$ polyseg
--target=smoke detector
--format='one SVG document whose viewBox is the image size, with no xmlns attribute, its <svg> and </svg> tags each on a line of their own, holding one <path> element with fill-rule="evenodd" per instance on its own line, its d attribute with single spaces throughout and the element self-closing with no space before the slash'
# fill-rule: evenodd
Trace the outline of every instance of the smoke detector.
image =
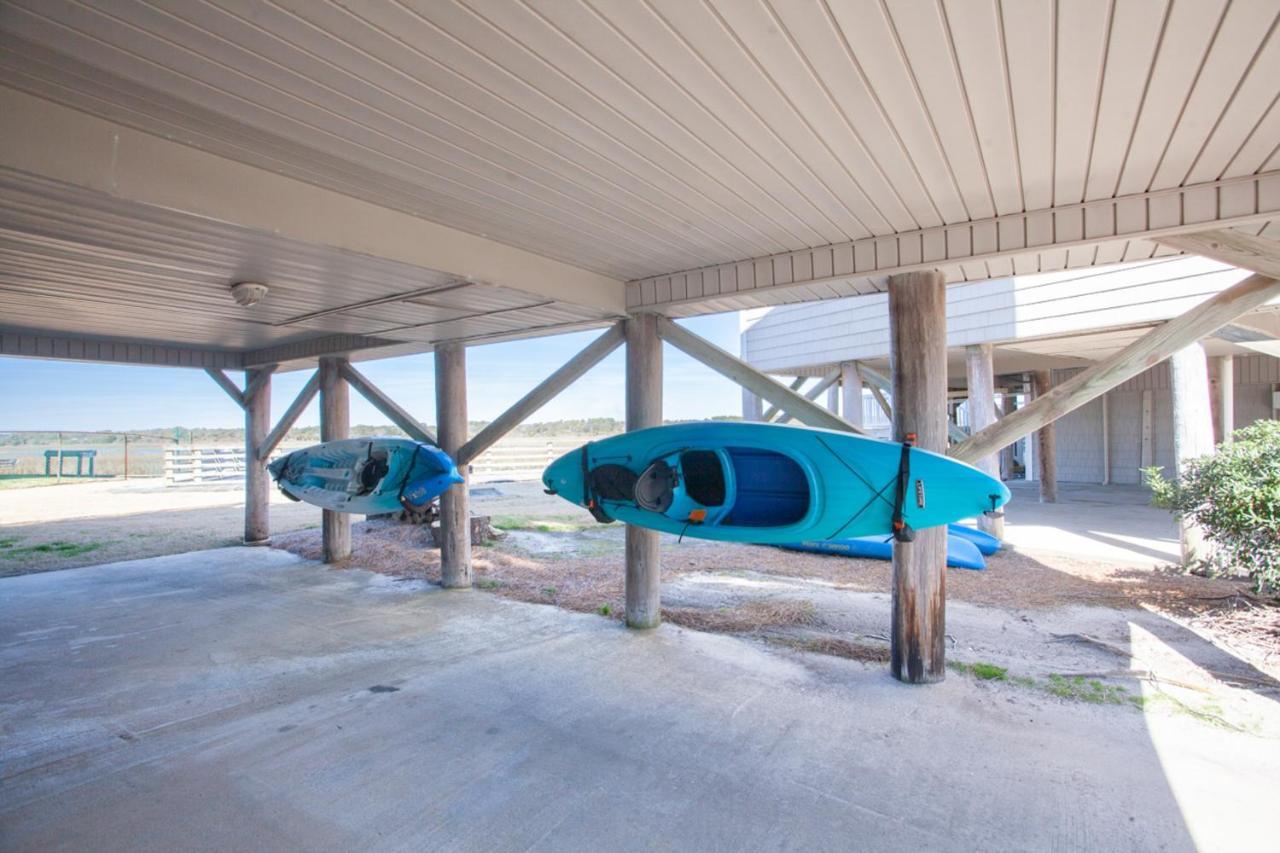
<svg viewBox="0 0 1280 853">
<path fill-rule="evenodd" d="M 264 284 L 253 282 L 240 282 L 232 285 L 230 289 L 231 294 L 238 305 L 248 307 L 255 305 L 261 301 L 268 294 L 268 287 Z"/>
</svg>

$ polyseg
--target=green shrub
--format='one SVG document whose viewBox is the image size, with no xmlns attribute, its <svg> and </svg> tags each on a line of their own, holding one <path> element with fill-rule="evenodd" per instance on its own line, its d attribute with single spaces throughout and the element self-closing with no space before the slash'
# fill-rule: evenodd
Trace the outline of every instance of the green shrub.
<svg viewBox="0 0 1280 853">
<path fill-rule="evenodd" d="M 1152 490 L 1154 505 L 1172 510 L 1203 528 L 1211 553 L 1193 567 L 1213 573 L 1249 574 L 1257 592 L 1280 595 L 1280 421 L 1265 420 L 1235 432 L 1231 445 L 1220 445 L 1214 454 L 1194 459 L 1184 465 L 1182 476 L 1175 481 L 1166 479 L 1159 468 L 1144 469 L 1143 473 Z"/>
</svg>

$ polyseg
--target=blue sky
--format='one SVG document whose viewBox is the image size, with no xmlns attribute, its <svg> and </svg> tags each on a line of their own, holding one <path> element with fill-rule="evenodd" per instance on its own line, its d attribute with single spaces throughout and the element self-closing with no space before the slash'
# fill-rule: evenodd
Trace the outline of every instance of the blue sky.
<svg viewBox="0 0 1280 853">
<path fill-rule="evenodd" d="M 0 430 L 130 430 L 160 427 L 242 427 L 243 415 L 232 401 L 201 370 L 130 366 L 0 357 Z M 590 332 L 472 347 L 468 349 L 469 417 L 474 420 L 493 418 L 600 333 Z M 667 345 L 665 349 L 664 410 L 667 418 L 698 418 L 741 413 L 741 392 L 737 386 Z M 535 422 L 577 417 L 624 417 L 624 354 L 621 348 L 531 418 Z M 421 420 L 435 422 L 433 370 L 430 354 L 360 363 L 360 368 L 371 380 Z M 738 318 L 736 312 L 681 321 L 687 327 L 734 354 L 738 353 Z M 308 378 L 307 370 L 277 375 L 273 381 L 273 416 L 282 412 Z M 353 391 L 351 398 L 351 423 L 382 424 L 387 420 Z M 314 402 L 298 421 L 303 426 L 318 424 L 318 404 Z"/>
</svg>

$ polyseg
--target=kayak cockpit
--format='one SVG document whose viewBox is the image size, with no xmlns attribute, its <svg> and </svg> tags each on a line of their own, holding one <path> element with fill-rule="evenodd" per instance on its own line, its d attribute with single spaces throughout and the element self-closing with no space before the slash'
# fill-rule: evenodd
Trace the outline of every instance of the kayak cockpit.
<svg viewBox="0 0 1280 853">
<path fill-rule="evenodd" d="M 674 521 L 707 526 L 782 527 L 800 522 L 809 511 L 811 491 L 809 480 L 800 464 L 786 454 L 759 448 L 732 447 L 717 449 L 685 449 L 662 457 L 649 464 L 638 476 L 621 465 L 598 466 L 590 475 L 592 491 L 601 499 L 634 502 L 637 508 L 662 515 Z"/>
</svg>

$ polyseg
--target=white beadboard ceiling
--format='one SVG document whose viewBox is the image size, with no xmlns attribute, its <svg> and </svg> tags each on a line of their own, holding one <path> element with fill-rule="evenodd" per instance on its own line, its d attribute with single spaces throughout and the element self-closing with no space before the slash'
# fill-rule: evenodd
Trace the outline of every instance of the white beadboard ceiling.
<svg viewBox="0 0 1280 853">
<path fill-rule="evenodd" d="M 930 230 L 990 221 L 992 234 L 1022 215 L 1027 252 L 987 258 L 978 251 L 979 229 L 964 234 L 970 261 L 938 262 L 955 281 L 1150 258 L 1163 250 L 1140 232 L 1159 229 L 1154 204 L 1136 231 L 1094 225 L 1094 210 L 1119 220 L 1125 211 L 1080 207 L 1078 234 L 1053 219 L 1045 246 L 1033 240 L 1037 212 L 1152 194 L 1188 215 L 1208 203 L 1211 219 L 1249 219 L 1252 234 L 1264 230 L 1277 180 L 1233 181 L 1280 171 L 1280 0 L 464 0 L 340 3 L 327 0 L 6 0 L 0 7 L 0 83 L 139 130 L 629 282 L 628 304 L 678 315 L 848 295 L 881 287 L 878 275 L 816 276 L 821 259 L 787 255 L 849 243 L 852 273 L 863 241 L 921 232 L 927 259 Z M 21 275 L 47 290 L 78 261 L 72 249 L 33 248 L 6 212 L 5 267 L 34 252 Z M 730 288 L 707 285 L 707 269 L 786 255 L 787 272 Z M 315 330 L 376 333 L 387 309 L 325 317 Z M 569 317 L 548 308 L 527 315 L 526 326 L 607 319 L 597 308 Z M 220 341 L 233 348 L 264 340 L 265 331 L 241 324 Z M 234 267 L 225 257 L 190 272 L 210 280 Z M 1158 194 L 1213 183 L 1212 196 Z M 31 304 L 34 323 L 47 306 Z"/>
</svg>

